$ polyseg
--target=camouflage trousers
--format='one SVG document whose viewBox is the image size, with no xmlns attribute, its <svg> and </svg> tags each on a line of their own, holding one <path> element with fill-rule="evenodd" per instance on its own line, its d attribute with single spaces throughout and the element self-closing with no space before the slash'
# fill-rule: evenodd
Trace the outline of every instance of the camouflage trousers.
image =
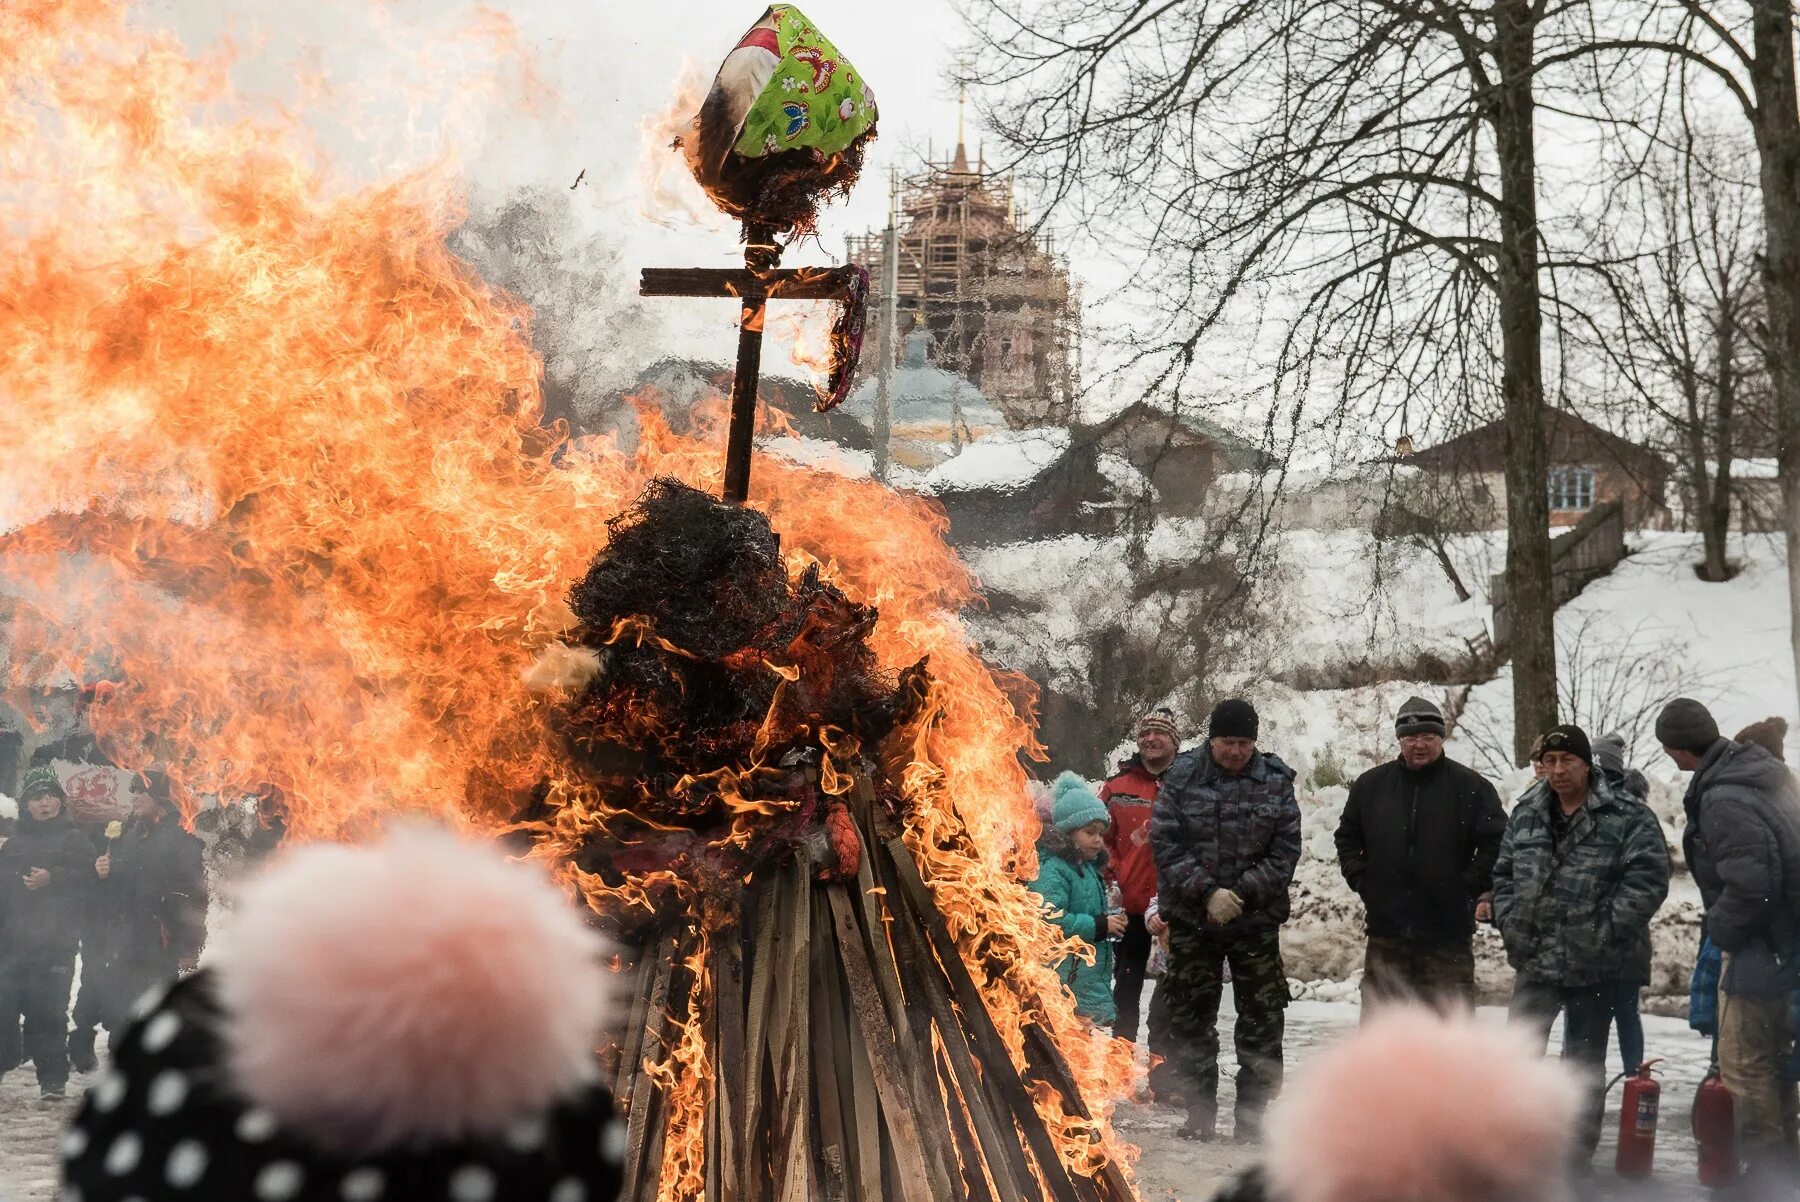
<svg viewBox="0 0 1800 1202">
<path fill-rule="evenodd" d="M 1233 1035 L 1237 1060 L 1236 1133 L 1239 1139 L 1255 1137 L 1260 1131 L 1262 1112 L 1280 1089 L 1284 1073 L 1283 1048 L 1285 1009 L 1289 999 L 1277 930 L 1226 936 L 1175 921 L 1170 932 L 1170 968 L 1158 990 L 1168 994 L 1171 1035 L 1189 1076 L 1189 1126 L 1210 1132 L 1216 1123 L 1220 1043 L 1217 1024 L 1224 983 L 1224 967 L 1229 962 L 1237 1014 Z"/>
<path fill-rule="evenodd" d="M 1475 997 L 1473 948 L 1471 943 L 1424 944 L 1370 935 L 1367 943 L 1362 986 L 1362 1014 L 1365 1022 L 1386 1005 L 1402 1002 L 1422 1002 L 1442 1010 L 1473 1008 Z"/>
</svg>

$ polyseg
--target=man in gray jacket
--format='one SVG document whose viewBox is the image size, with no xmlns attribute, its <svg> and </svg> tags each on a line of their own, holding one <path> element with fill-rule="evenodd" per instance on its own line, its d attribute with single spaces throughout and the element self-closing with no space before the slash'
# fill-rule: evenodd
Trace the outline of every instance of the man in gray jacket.
<svg viewBox="0 0 1800 1202">
<path fill-rule="evenodd" d="M 1800 1164 L 1796 1087 L 1786 1076 L 1794 1040 L 1790 997 L 1800 983 L 1800 794 L 1789 771 L 1761 747 L 1725 740 L 1705 706 L 1686 698 L 1671 702 L 1657 719 L 1656 736 L 1678 768 L 1693 773 L 1684 803 L 1688 817 L 1683 848 L 1704 902 L 1706 933 L 1723 954 L 1718 1003 L 1718 1054 L 1722 1078 L 1733 1097 L 1741 1150 L 1755 1175 L 1787 1176 Z"/>
</svg>

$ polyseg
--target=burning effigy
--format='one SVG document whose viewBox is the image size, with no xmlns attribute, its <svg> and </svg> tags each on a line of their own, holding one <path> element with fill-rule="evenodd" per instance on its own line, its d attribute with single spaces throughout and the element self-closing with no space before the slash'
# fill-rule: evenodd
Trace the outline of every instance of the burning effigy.
<svg viewBox="0 0 1800 1202">
<path fill-rule="evenodd" d="M 1035 830 L 1019 756 L 1035 751 L 1025 692 L 981 661 L 957 620 L 975 585 L 944 540 L 944 517 L 923 500 L 744 452 L 742 506 L 723 503 L 722 415 L 679 435 L 646 406 L 631 446 L 547 429 L 525 313 L 451 254 L 444 241 L 461 216 L 461 184 L 442 160 L 376 186 L 345 187 L 291 117 L 235 115 L 224 74 L 103 0 L 33 0 L 0 7 L 0 311 L 0 445 L 33 448 L 10 463 L 0 503 L 0 544 L 10 617 L 5 687 L 28 708 L 38 682 L 58 674 L 96 683 L 86 717 L 103 752 L 124 769 L 163 768 L 190 817 L 202 799 L 280 789 L 292 839 L 359 839 L 399 814 L 427 815 L 475 835 L 512 838 L 629 945 L 633 1019 L 608 1051 L 628 1117 L 632 1198 L 1119 1198 L 1130 1196 L 1107 1097 L 1130 1083 L 1129 1053 L 1083 1027 L 1050 964 L 1069 949 L 1026 889 Z"/>
</svg>

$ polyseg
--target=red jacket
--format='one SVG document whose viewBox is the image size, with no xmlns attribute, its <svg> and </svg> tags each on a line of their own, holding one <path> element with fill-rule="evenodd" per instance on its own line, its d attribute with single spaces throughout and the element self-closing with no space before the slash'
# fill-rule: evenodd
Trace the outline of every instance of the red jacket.
<svg viewBox="0 0 1800 1202">
<path fill-rule="evenodd" d="M 1161 779 L 1146 770 L 1135 754 L 1120 765 L 1120 771 L 1103 784 L 1099 794 L 1107 806 L 1111 820 L 1107 838 L 1107 848 L 1114 875 L 1120 886 L 1125 911 L 1132 915 L 1142 915 L 1157 891 L 1157 871 L 1149 840 L 1149 820 Z"/>
</svg>

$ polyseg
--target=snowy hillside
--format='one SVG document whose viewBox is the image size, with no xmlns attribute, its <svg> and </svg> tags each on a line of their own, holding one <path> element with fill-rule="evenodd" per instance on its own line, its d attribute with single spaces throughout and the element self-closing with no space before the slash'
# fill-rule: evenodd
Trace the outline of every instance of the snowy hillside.
<svg viewBox="0 0 1800 1202">
<path fill-rule="evenodd" d="M 1294 916 L 1284 934 L 1290 975 L 1308 983 L 1307 995 L 1327 999 L 1347 992 L 1361 961 L 1361 908 L 1338 874 L 1332 837 L 1350 779 L 1393 754 L 1392 715 L 1409 694 L 1424 694 L 1460 715 L 1448 752 L 1494 779 L 1507 807 L 1530 784 L 1530 772 L 1511 767 L 1511 667 L 1483 682 L 1446 684 L 1438 672 L 1467 665 L 1468 647 L 1488 629 L 1487 579 L 1504 564 L 1504 536 L 1470 536 L 1452 542 L 1451 561 L 1474 597 L 1461 602 L 1433 554 L 1409 544 L 1379 544 L 1365 533 L 1297 531 L 1282 536 L 1254 599 L 1261 629 L 1231 644 L 1231 657 L 1207 687 L 1176 687 L 1170 695 L 1195 716 L 1228 691 L 1251 697 L 1263 715 L 1261 740 L 1299 772 L 1306 846 L 1296 880 Z M 1632 745 L 1632 760 L 1652 781 L 1654 806 L 1676 859 L 1676 881 L 1654 928 L 1656 1008 L 1680 1010 L 1698 939 L 1699 901 L 1679 854 L 1685 781 L 1654 744 L 1653 721 L 1662 703 L 1674 695 L 1691 695 L 1711 705 L 1727 735 L 1769 714 L 1794 714 L 1795 698 L 1786 617 L 1785 551 L 1780 536 L 1749 535 L 1732 541 L 1743 571 L 1727 584 L 1705 584 L 1691 569 L 1700 556 L 1698 535 L 1649 531 L 1630 538 L 1631 556 L 1558 612 L 1557 631 L 1563 715 L 1597 734 L 1619 729 Z M 1184 619 L 1179 598 L 1133 599 L 1132 568 L 1123 539 L 1076 539 L 994 548 L 974 559 L 977 575 L 1016 602 L 1003 612 L 975 616 L 971 623 L 997 662 L 1045 673 L 1060 688 L 1077 688 L 1090 661 L 1083 637 L 1103 622 L 1177 627 Z M 1163 525 L 1148 543 L 1152 567 L 1186 554 L 1202 540 L 1199 526 Z M 1489 996 L 1500 996 L 1509 980 L 1496 934 L 1484 930 L 1478 938 L 1480 983 Z M 1113 757 L 1082 770 L 1099 778 Z M 1115 757 L 1130 750 L 1120 729 Z"/>
</svg>

